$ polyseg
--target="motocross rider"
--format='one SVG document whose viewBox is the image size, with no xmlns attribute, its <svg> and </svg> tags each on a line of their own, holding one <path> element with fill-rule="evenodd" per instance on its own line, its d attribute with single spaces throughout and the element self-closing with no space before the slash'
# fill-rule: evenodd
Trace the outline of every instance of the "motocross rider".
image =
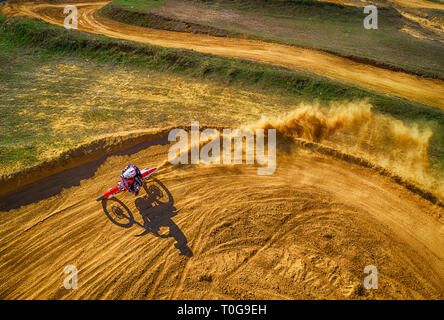
<svg viewBox="0 0 444 320">
<path fill-rule="evenodd" d="M 132 193 L 136 196 L 138 195 L 140 189 L 143 185 L 143 177 L 139 169 L 133 164 L 128 164 L 122 171 L 120 176 L 121 180 L 122 181 L 119 181 L 118 185 L 121 190 L 126 190 Z"/>
</svg>

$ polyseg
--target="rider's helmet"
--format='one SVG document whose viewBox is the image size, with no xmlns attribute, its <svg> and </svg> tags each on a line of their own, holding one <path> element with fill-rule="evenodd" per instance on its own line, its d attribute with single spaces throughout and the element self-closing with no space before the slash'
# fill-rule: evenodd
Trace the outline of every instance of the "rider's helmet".
<svg viewBox="0 0 444 320">
<path fill-rule="evenodd" d="M 135 177 L 137 173 L 135 168 L 133 167 L 129 167 L 129 168 L 122 172 L 122 173 L 121 177 L 127 179 L 131 179 Z"/>
</svg>

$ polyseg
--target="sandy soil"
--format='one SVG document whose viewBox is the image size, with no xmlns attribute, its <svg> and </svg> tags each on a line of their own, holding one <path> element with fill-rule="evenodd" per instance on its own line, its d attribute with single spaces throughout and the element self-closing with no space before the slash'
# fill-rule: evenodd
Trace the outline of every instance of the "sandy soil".
<svg viewBox="0 0 444 320">
<path fill-rule="evenodd" d="M 128 194 L 101 203 L 94 200 L 114 183 L 124 165 L 131 161 L 141 167 L 159 166 L 165 162 L 170 145 L 165 137 L 158 137 L 130 149 L 112 154 L 42 179 L 1 201 L 6 205 L 0 216 L 0 299 L 293 299 L 297 298 L 378 299 L 444 299 L 444 247 L 443 208 L 429 202 L 369 168 L 365 168 L 299 148 L 289 142 L 280 141 L 276 172 L 270 176 L 257 176 L 257 167 L 250 165 L 225 166 L 221 165 L 162 166 L 137 198 Z M 235 52 L 235 42 L 216 45 L 215 38 L 136 29 L 113 31 L 114 22 L 95 20 L 96 5 L 84 5 L 79 25 L 118 37 L 120 32 L 133 30 L 133 39 L 201 48 L 227 55 L 244 54 L 258 60 L 276 58 L 275 54 L 266 55 L 263 48 L 247 46 Z M 366 290 L 361 286 L 366 275 L 362 272 L 367 265 L 377 266 L 379 274 L 378 290 Z M 64 290 L 64 267 L 72 264 L 79 269 L 78 290 Z M 19 7 L 21 12 L 41 17 L 29 7 Z M 43 19 L 55 22 L 50 9 L 36 6 L 49 14 Z M 411 77 L 422 93 L 421 81 L 430 81 Z M 192 42 L 206 38 L 210 44 Z M 345 72 L 338 64 L 337 73 Z"/>
<path fill-rule="evenodd" d="M 391 2 L 404 7 L 417 8 L 436 9 L 440 10 L 444 10 L 444 4 L 434 3 L 436 2 L 421 0 L 391 0 Z"/>
<path fill-rule="evenodd" d="M 238 58 L 242 58 L 304 71 L 312 72 L 329 78 L 356 85 L 379 92 L 438 107 L 444 109 L 444 86 L 443 81 L 422 78 L 400 72 L 396 72 L 356 62 L 343 58 L 317 51 L 273 43 L 266 43 L 254 40 L 213 37 L 212 36 L 149 29 L 126 25 L 100 17 L 95 13 L 108 2 L 99 3 L 90 3 L 78 4 L 79 14 L 79 29 L 94 33 L 103 34 L 107 36 L 168 47 L 192 49 L 196 51 Z M 62 9 L 63 5 L 53 5 L 26 3 L 13 4 L 7 3 L 3 9 L 3 13 L 9 16 L 18 16 L 22 15 L 37 18 L 56 25 L 63 25 L 64 16 Z"/>
<path fill-rule="evenodd" d="M 352 1 L 335 0 L 319 0 L 319 2 L 325 2 L 337 4 L 341 5 L 352 6 L 361 6 L 363 5 L 362 1 L 356 1 L 350 2 Z"/>
<path fill-rule="evenodd" d="M 444 10 L 444 5 L 430 1 L 424 0 L 390 0 L 387 2 L 395 4 L 402 7 L 413 8 L 419 8 Z M 372 1 L 360 0 L 345 1 L 341 0 L 317 0 L 323 2 L 327 2 L 339 4 L 343 5 L 356 6 L 364 6 L 372 3 L 370 2 Z M 380 3 L 382 4 L 377 4 L 378 7 L 386 6 L 387 4 Z"/>
<path fill-rule="evenodd" d="M 220 165 L 164 166 L 138 197 L 125 194 L 103 203 L 93 201 L 116 179 L 123 164 L 131 161 L 143 167 L 158 165 L 167 159 L 168 141 L 158 138 L 145 147 L 107 157 L 42 180 L 17 197 L 10 197 L 9 206 L 20 208 L 0 213 L 0 229 L 1 258 L 0 265 L 0 298 L 5 299 L 75 299 L 103 299 L 108 298 L 131 299 L 245 299 L 394 298 L 443 299 L 444 281 L 442 276 L 444 252 L 442 210 L 371 170 L 300 149 L 278 153 L 278 167 L 273 176 L 257 176 L 257 168 L 252 165 L 224 166 Z M 363 290 L 364 267 L 371 264 L 377 266 L 379 273 L 378 290 Z M 79 269 L 79 288 L 74 291 L 64 290 L 64 267 L 71 264 Z M 63 192 L 47 198 L 55 188 L 63 188 Z"/>
</svg>

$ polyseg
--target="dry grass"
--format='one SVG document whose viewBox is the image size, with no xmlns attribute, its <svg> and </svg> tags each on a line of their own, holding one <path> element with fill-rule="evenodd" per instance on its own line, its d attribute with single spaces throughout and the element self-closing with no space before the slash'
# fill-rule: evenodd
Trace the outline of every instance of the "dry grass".
<svg viewBox="0 0 444 320">
<path fill-rule="evenodd" d="M 199 120 L 203 124 L 214 126 L 234 126 L 256 119 L 261 115 L 277 115 L 295 108 L 301 100 L 310 101 L 324 98 L 323 102 L 335 100 L 369 98 L 377 112 L 392 114 L 395 118 L 433 125 L 434 133 L 431 141 L 430 154 L 438 166 L 442 163 L 443 147 L 442 112 L 397 100 L 386 98 L 333 83 L 295 75 L 283 70 L 183 51 L 153 47 L 144 47 L 144 51 L 132 43 L 124 42 L 115 43 L 97 36 L 74 33 L 64 37 L 62 31 L 36 21 L 24 19 L 10 24 L 0 35 L 5 41 L 0 41 L 0 84 L 4 89 L 1 93 L 0 106 L 3 116 L 0 122 L 0 152 L 1 174 L 9 174 L 37 164 L 105 134 L 129 130 L 189 124 L 190 120 Z M 24 46 L 21 42 L 29 42 L 30 37 L 36 47 Z"/>
<path fill-rule="evenodd" d="M 120 131 L 189 124 L 191 120 L 199 120 L 203 124 L 218 126 L 223 125 L 230 126 L 257 119 L 263 114 L 270 115 L 289 110 L 297 104 L 296 99 L 271 93 L 262 93 L 234 87 L 211 81 L 196 80 L 167 73 L 140 71 L 136 69 L 82 60 L 69 57 L 59 57 L 52 61 L 37 61 L 30 57 L 22 56 L 19 61 L 15 61 L 12 69 L 0 71 L 0 83 L 3 88 L 0 92 L 0 107 L 3 115 L 0 128 L 0 175 L 6 175 L 55 157 L 61 153 L 104 134 Z"/>
</svg>

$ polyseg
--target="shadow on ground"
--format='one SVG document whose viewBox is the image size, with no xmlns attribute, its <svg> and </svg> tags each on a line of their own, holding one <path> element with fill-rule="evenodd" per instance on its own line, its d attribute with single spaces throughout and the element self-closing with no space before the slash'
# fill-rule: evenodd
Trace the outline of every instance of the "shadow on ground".
<svg viewBox="0 0 444 320">
<path fill-rule="evenodd" d="M 164 184 L 157 179 L 153 179 L 144 184 L 143 188 L 145 192 L 142 191 L 140 196 L 136 198 L 134 203 L 137 210 L 137 214 L 142 218 L 143 223 L 136 221 L 133 213 L 123 202 L 116 198 L 107 199 L 102 202 L 103 209 L 110 221 L 120 227 L 127 228 L 131 228 L 134 224 L 144 229 L 142 233 L 136 236 L 142 236 L 150 233 L 160 238 L 174 238 L 177 242 L 173 245 L 180 251 L 180 255 L 191 257 L 193 254 L 187 244 L 188 242 L 185 236 L 178 226 L 173 222 L 172 217 L 176 216 L 178 212 L 174 205 L 174 200 L 171 194 Z M 161 232 L 164 228 L 168 229 L 167 233 Z"/>
<path fill-rule="evenodd" d="M 155 145 L 165 145 L 169 143 L 167 135 L 163 137 L 141 143 L 124 150 L 113 152 L 96 160 L 87 163 L 61 172 L 50 176 L 28 185 L 12 193 L 0 197 L 0 211 L 7 211 L 14 209 L 49 198 L 58 194 L 64 189 L 80 185 L 80 181 L 93 177 L 98 168 L 110 157 L 124 155 L 128 156 Z"/>
</svg>

